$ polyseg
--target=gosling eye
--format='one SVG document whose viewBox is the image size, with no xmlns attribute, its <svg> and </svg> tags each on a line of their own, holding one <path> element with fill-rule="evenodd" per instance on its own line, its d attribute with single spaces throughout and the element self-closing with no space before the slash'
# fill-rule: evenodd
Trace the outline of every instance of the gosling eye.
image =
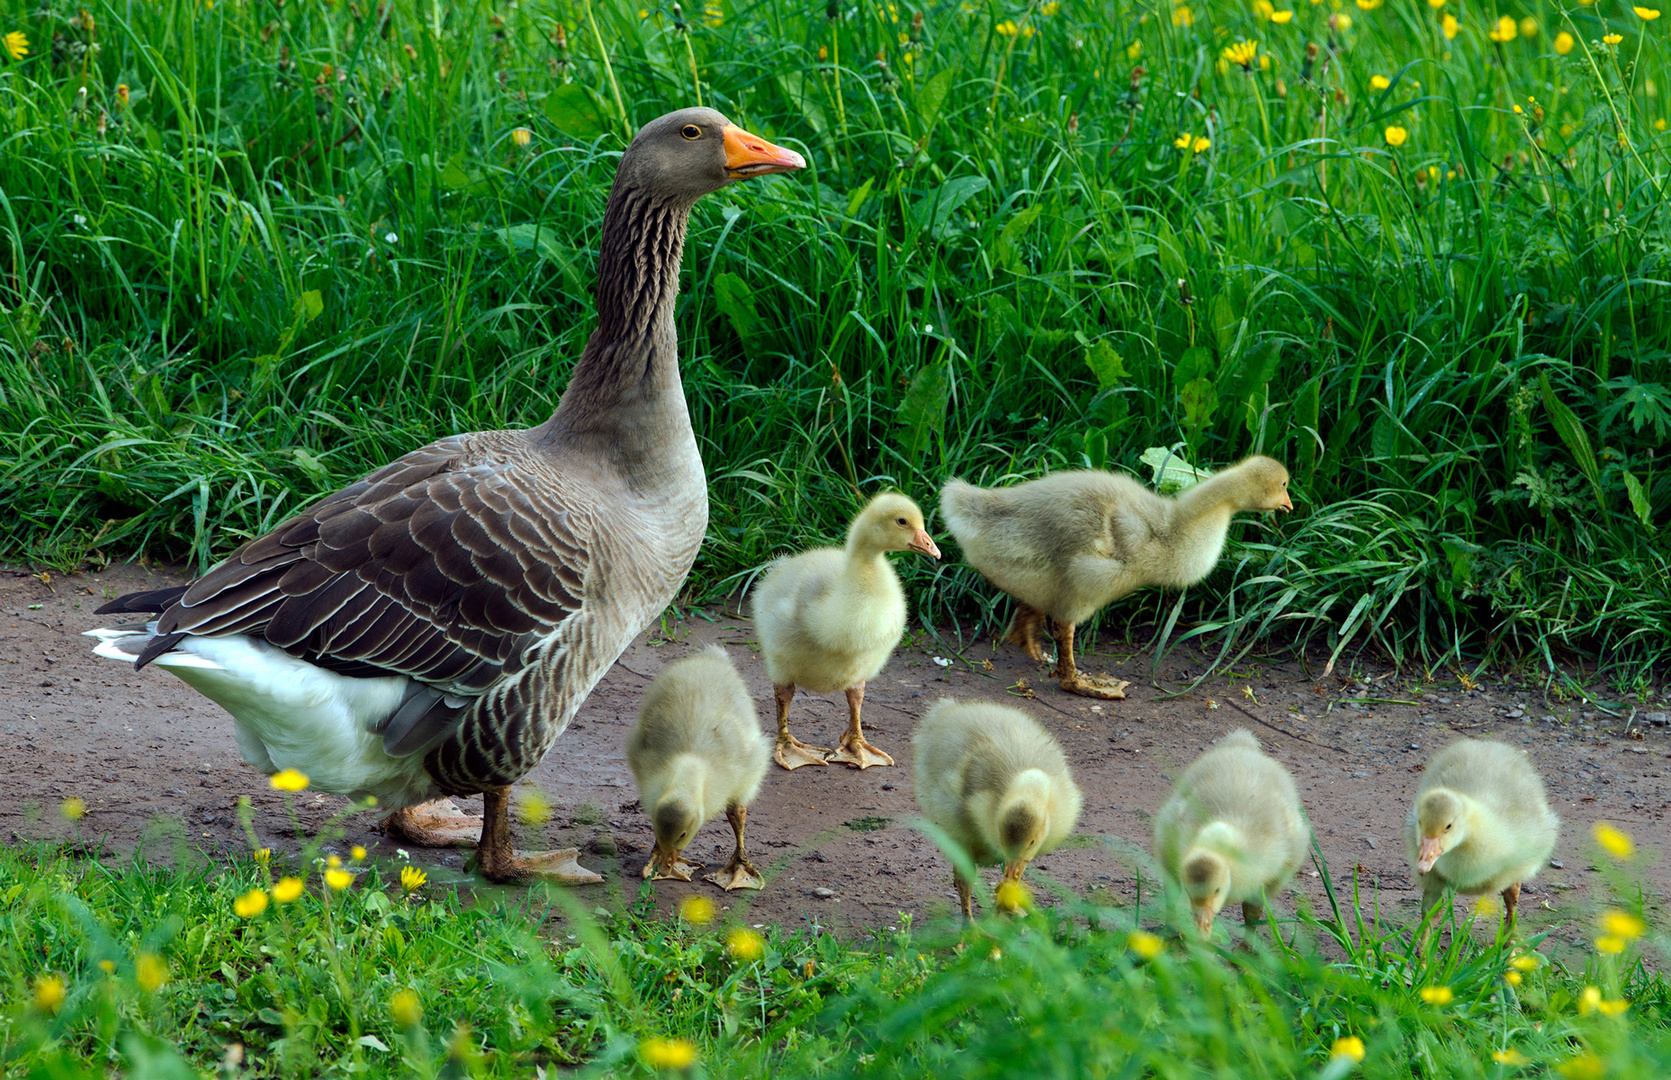
<svg viewBox="0 0 1671 1080">
<path fill-rule="evenodd" d="M 684 126 L 681 130 L 681 135 L 688 140 L 695 140 L 701 137 L 701 129 L 696 125 L 690 124 Z"/>
<path fill-rule="evenodd" d="M 906 519 L 902 517 L 896 518 L 896 524 L 903 528 L 904 527 L 908 527 L 908 523 Z"/>
<path fill-rule="evenodd" d="M 1452 824 L 1448 824 L 1444 827 L 1446 831 L 1450 831 L 1452 828 Z"/>
</svg>

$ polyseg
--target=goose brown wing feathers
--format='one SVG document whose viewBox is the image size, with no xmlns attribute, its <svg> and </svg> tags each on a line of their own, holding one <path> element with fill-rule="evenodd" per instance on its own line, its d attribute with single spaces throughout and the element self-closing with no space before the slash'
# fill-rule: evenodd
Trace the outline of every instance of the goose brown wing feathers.
<svg viewBox="0 0 1671 1080">
<path fill-rule="evenodd" d="M 551 633 L 579 607 L 588 565 L 588 521 L 571 511 L 538 471 L 521 465 L 528 450 L 519 431 L 449 438 L 404 456 L 251 541 L 186 589 L 160 610 L 155 637 L 139 658 L 140 666 L 174 646 L 180 635 L 253 635 L 298 657 L 350 675 L 402 674 L 450 693 L 472 695 L 521 665 L 521 653 L 534 641 Z M 107 609 L 133 610 L 126 596 Z"/>
</svg>

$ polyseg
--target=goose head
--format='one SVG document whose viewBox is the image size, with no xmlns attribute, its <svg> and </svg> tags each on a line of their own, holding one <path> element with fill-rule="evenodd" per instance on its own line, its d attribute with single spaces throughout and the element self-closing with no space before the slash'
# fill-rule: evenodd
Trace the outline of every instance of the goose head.
<svg viewBox="0 0 1671 1080">
<path fill-rule="evenodd" d="M 850 525 L 847 544 L 850 550 L 878 554 L 893 551 L 911 550 L 936 559 L 940 558 L 940 550 L 924 528 L 924 517 L 919 507 L 906 496 L 891 492 L 876 496 Z"/>
<path fill-rule="evenodd" d="M 1245 460 L 1240 467 L 1247 477 L 1243 505 L 1244 510 L 1262 512 L 1277 511 L 1290 512 L 1293 506 L 1288 489 L 1290 475 L 1286 467 L 1274 459 L 1264 456 L 1254 456 Z"/>
<path fill-rule="evenodd" d="M 1190 852 L 1183 862 L 1181 876 L 1183 886 L 1190 903 L 1194 922 L 1203 936 L 1209 935 L 1216 915 L 1228 898 L 1230 883 L 1230 866 L 1224 856 L 1216 852 L 1197 848 Z"/>
<path fill-rule="evenodd" d="M 1050 821 L 1049 809 L 1050 779 L 1041 769 L 1026 769 L 1016 777 L 996 806 L 994 817 L 997 845 L 1005 860 L 1004 881 L 1019 881 L 1028 862 L 1036 856 L 1049 831 Z"/>
<path fill-rule="evenodd" d="M 709 108 L 689 108 L 669 113 L 643 126 L 624 153 L 617 169 L 617 186 L 624 181 L 636 187 L 684 202 L 692 202 L 733 182 L 757 176 L 803 169 L 807 163 L 799 153 L 776 146 L 732 124 L 723 114 Z"/>
<path fill-rule="evenodd" d="M 1466 837 L 1466 807 L 1461 796 L 1447 789 L 1436 788 L 1423 793 L 1417 804 L 1416 812 L 1419 835 L 1416 864 L 1417 873 L 1428 874 L 1441 856 L 1464 841 Z"/>
<path fill-rule="evenodd" d="M 650 861 L 651 866 L 668 873 L 673 872 L 679 852 L 685 848 L 702 824 L 699 814 L 687 796 L 683 792 L 671 791 L 663 795 L 651 814 L 655 842 Z"/>
</svg>

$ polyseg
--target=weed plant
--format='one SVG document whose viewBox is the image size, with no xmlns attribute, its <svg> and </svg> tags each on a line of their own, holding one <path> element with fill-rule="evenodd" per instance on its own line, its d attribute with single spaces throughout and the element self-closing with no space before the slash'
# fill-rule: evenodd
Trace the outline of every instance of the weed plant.
<svg viewBox="0 0 1671 1080">
<path fill-rule="evenodd" d="M 1274 635 L 1438 665 L 1483 655 L 1551 664 L 1564 652 L 1601 657 L 1624 687 L 1646 685 L 1671 621 L 1671 475 L 1660 460 L 1671 425 L 1671 316 L 1666 313 L 1668 20 L 1612 0 L 1572 7 L 1363 0 L 1295 4 L 1051 0 L 1035 3 L 710 0 L 690 8 L 622 2 L 167 0 L 123 5 L 1 0 L 0 145 L 0 498 L 0 553 L 60 565 L 145 551 L 207 564 L 317 496 L 397 454 L 447 432 L 540 422 L 553 406 L 593 321 L 589 302 L 601 208 L 623 138 L 647 118 L 701 100 L 810 158 L 806 174 L 744 184 L 697 207 L 678 315 L 687 387 L 713 490 L 714 516 L 687 600 L 724 595 L 778 552 L 837 537 L 863 494 L 894 484 L 926 503 L 948 475 L 997 484 L 1082 465 L 1130 468 L 1154 444 L 1214 466 L 1260 450 L 1290 463 L 1300 512 L 1243 528 L 1228 569 L 1190 593 L 1181 620 L 1226 650 Z M 947 568 L 905 568 L 921 615 L 972 632 L 1006 613 L 953 550 Z M 1166 598 L 1131 602 L 1116 617 L 1154 628 L 1178 612 Z"/>
<path fill-rule="evenodd" d="M 1306 1077 L 1496 1078 L 1523 1075 L 1657 1080 L 1671 1070 L 1671 986 L 1642 959 L 1665 945 L 1631 901 L 1601 913 L 1581 971 L 1555 960 L 1542 934 L 1517 939 L 1480 930 L 1465 904 L 1425 949 L 1410 947 L 1415 928 L 1387 914 L 1364 882 L 1342 894 L 1319 858 L 1327 905 L 1260 928 L 1253 948 L 1231 950 L 1169 932 L 1158 908 L 1115 908 L 1060 891 L 1054 906 L 965 928 L 911 925 L 855 943 L 809 928 L 794 932 L 711 926 L 713 904 L 692 896 L 674 921 L 654 921 L 638 903 L 587 913 L 563 892 L 470 902 L 409 866 L 382 867 L 315 839 L 297 856 L 260 851 L 231 865 L 194 865 L 183 849 L 166 869 L 139 856 L 120 864 L 71 848 L 0 849 L 0 1073 L 44 1077 L 318 1076 L 527 1077 L 577 1070 L 581 1076 Z M 1633 894 L 1626 865 L 1597 855 L 1617 896 Z"/>
</svg>

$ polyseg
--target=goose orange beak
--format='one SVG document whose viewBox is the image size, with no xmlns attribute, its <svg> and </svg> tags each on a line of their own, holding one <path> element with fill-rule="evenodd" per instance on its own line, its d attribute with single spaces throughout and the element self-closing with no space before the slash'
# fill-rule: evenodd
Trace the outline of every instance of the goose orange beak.
<svg viewBox="0 0 1671 1080">
<path fill-rule="evenodd" d="M 1203 937 L 1210 937 L 1215 917 L 1215 913 L 1209 903 L 1192 904 L 1192 912 L 1193 920 L 1198 930 Z"/>
<path fill-rule="evenodd" d="M 1284 492 L 1281 500 L 1277 505 L 1276 509 L 1285 512 L 1291 512 L 1294 508 L 1290 497 L 1288 493 Z"/>
<path fill-rule="evenodd" d="M 908 545 L 909 549 L 936 559 L 941 558 L 941 553 L 934 541 L 924 529 L 917 529 L 912 539 Z"/>
<path fill-rule="evenodd" d="M 778 147 L 734 125 L 727 124 L 723 130 L 726 175 L 733 180 L 803 169 L 807 164 L 799 153 Z"/>
<path fill-rule="evenodd" d="M 1442 840 L 1437 837 L 1423 837 L 1419 840 L 1416 865 L 1417 872 L 1424 875 L 1431 870 L 1438 858 L 1443 855 Z"/>
</svg>

